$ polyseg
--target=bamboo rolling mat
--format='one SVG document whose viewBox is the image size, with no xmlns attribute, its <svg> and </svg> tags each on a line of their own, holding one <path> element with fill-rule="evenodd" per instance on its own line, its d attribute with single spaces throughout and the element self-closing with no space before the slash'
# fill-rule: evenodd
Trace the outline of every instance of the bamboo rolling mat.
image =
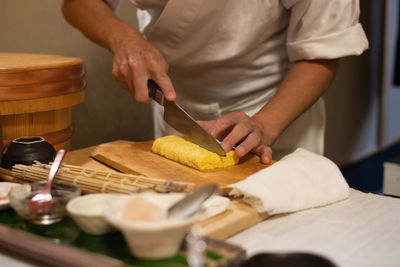
<svg viewBox="0 0 400 267">
<path fill-rule="evenodd" d="M 162 179 L 147 177 L 140 175 L 127 174 L 110 171 L 105 171 L 65 164 L 62 164 L 56 178 L 59 182 L 78 185 L 81 189 L 83 193 L 117 193 L 128 194 L 145 190 L 151 190 L 162 193 L 169 192 L 187 192 L 191 191 L 195 184 L 185 182 L 173 181 Z M 47 180 L 51 165 L 38 163 L 31 165 L 31 166 L 19 164 L 14 165 L 12 169 L 12 176 L 25 181 L 38 181 Z"/>
</svg>

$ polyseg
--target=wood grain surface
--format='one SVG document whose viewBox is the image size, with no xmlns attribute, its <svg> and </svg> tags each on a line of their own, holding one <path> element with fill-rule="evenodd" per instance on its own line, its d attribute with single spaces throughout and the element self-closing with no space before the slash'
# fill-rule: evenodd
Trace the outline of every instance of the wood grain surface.
<svg viewBox="0 0 400 267">
<path fill-rule="evenodd" d="M 30 54 L 18 53 L 0 53 L 0 101 L 6 101 L 36 99 L 46 97 L 51 97 L 69 94 L 81 91 L 86 87 L 85 70 L 83 60 L 79 58 L 67 57 L 56 55 Z"/>
<path fill-rule="evenodd" d="M 231 201 L 228 207 L 224 212 L 217 215 L 209 218 L 198 223 L 203 229 L 205 235 L 211 238 L 219 240 L 224 240 L 254 225 L 268 218 L 268 213 L 258 213 L 256 209 L 241 201 L 241 199 L 237 199 Z"/>
<path fill-rule="evenodd" d="M 232 181 L 246 178 L 248 174 L 268 166 L 260 164 L 258 157 L 252 156 L 242 161 L 239 165 L 230 167 L 227 174 L 224 170 L 216 170 L 212 172 L 202 172 L 164 158 L 151 152 L 152 141 L 143 142 L 115 141 L 109 143 L 68 152 L 64 160 L 65 163 L 79 166 L 104 170 L 116 169 L 123 172 L 130 173 L 146 173 L 151 176 L 156 176 L 174 178 L 181 181 L 193 181 L 200 184 L 210 181 L 219 183 L 218 175 L 214 172 L 220 173 L 222 172 L 225 177 L 223 185 Z M 223 240 L 228 238 L 266 219 L 269 214 L 259 214 L 256 209 L 242 202 L 241 199 L 232 199 L 226 211 L 216 216 L 212 217 L 200 222 L 206 236 L 214 239 Z M 101 163 L 107 162 L 108 166 Z"/>
<path fill-rule="evenodd" d="M 63 68 L 82 64 L 83 60 L 79 58 L 62 56 L 61 55 L 43 54 L 21 53 L 0 53 L 0 72 L 10 72 L 21 71 L 25 72 L 31 70 L 40 70 L 45 68 L 49 68 L 50 65 L 53 68 Z"/>
<path fill-rule="evenodd" d="M 151 151 L 152 141 L 142 142 L 115 141 L 113 142 L 100 145 L 92 152 L 92 157 L 99 161 L 104 163 L 118 170 L 126 173 L 139 174 L 146 176 L 178 181 L 192 182 L 200 186 L 209 183 L 215 183 L 219 185 L 223 195 L 228 191 L 227 185 L 240 181 L 252 174 L 268 166 L 261 163 L 259 157 L 254 155 L 249 155 L 241 159 L 238 165 L 206 171 L 201 171 L 181 164 L 163 157 Z"/>
<path fill-rule="evenodd" d="M 68 149 L 73 132 L 72 113 L 72 107 L 84 101 L 84 90 L 86 86 L 85 71 L 83 60 L 79 58 L 55 55 L 16 53 L 0 53 L 0 115 L 3 144 L 6 145 L 16 138 L 24 136 L 42 136 L 57 149 L 63 148 Z"/>
</svg>

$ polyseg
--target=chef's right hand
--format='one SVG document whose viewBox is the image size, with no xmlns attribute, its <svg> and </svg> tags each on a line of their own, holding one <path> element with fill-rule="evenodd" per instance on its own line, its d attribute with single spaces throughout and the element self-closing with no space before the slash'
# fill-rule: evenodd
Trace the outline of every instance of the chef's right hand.
<svg viewBox="0 0 400 267">
<path fill-rule="evenodd" d="M 113 70 L 112 72 L 117 82 L 134 96 L 137 102 L 149 102 L 150 100 L 148 93 L 147 83 L 149 79 L 153 80 L 159 85 L 163 92 L 165 97 L 170 101 L 175 100 L 176 96 L 175 90 L 169 77 L 167 74 L 168 69 L 168 65 L 161 53 L 138 33 L 132 33 L 126 34 L 115 42 L 111 49 L 114 55 L 113 66 Z"/>
</svg>

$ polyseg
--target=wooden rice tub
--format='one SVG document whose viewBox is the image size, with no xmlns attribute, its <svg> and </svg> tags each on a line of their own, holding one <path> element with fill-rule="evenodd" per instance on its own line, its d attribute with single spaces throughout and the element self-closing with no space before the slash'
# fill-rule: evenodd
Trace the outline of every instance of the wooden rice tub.
<svg viewBox="0 0 400 267">
<path fill-rule="evenodd" d="M 86 84 L 83 60 L 79 58 L 39 54 L 5 53 L 0 53 L 0 122 L 2 133 L 2 141 L 4 147 L 15 138 L 25 136 L 42 136 L 57 149 L 61 148 L 69 150 L 71 138 L 73 134 L 72 107 L 84 101 L 84 91 Z"/>
</svg>

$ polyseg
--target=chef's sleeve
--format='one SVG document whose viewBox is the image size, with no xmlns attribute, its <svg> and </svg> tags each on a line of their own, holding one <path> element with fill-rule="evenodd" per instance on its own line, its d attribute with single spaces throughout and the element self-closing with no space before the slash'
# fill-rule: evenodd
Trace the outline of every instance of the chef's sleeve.
<svg viewBox="0 0 400 267">
<path fill-rule="evenodd" d="M 121 0 L 101 0 L 104 2 L 116 13 L 118 12 L 121 2 Z"/>
<path fill-rule="evenodd" d="M 359 5 L 359 0 L 282 0 L 283 6 L 291 12 L 287 35 L 287 48 L 290 61 L 322 59 L 330 59 L 353 55 L 359 55 L 368 48 L 368 41 L 364 31 L 359 21 L 360 10 Z"/>
</svg>

